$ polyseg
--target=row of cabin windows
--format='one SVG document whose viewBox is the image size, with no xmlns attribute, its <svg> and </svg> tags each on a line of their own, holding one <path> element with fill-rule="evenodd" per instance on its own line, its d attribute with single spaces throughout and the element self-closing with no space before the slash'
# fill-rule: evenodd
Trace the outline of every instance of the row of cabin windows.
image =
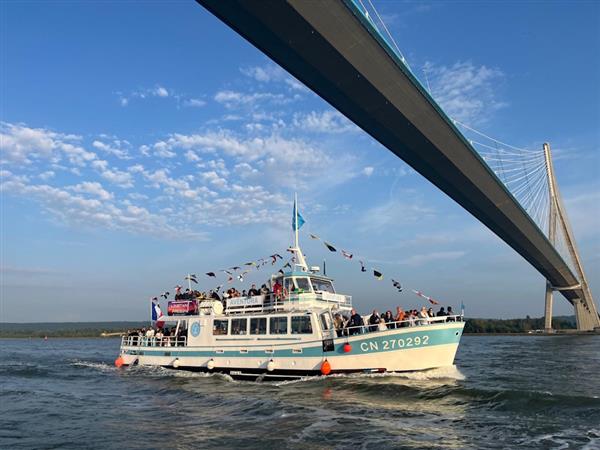
<svg viewBox="0 0 600 450">
<path fill-rule="evenodd" d="M 227 335 L 229 330 L 229 334 L 234 335 L 251 335 L 266 335 L 267 331 L 272 335 L 277 335 L 288 334 L 288 328 L 292 334 L 312 334 L 313 331 L 310 316 L 306 315 L 300 316 L 292 316 L 288 322 L 288 316 L 281 316 L 269 317 L 269 329 L 267 330 L 267 317 L 251 318 L 238 318 L 218 320 L 214 320 L 213 327 L 213 335 Z M 231 326 L 229 329 L 229 322 L 231 322 Z"/>
</svg>

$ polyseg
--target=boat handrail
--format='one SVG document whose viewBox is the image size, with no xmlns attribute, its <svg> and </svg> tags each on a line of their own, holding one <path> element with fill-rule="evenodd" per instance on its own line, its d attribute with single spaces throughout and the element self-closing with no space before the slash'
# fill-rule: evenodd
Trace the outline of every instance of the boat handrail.
<svg viewBox="0 0 600 450">
<path fill-rule="evenodd" d="M 286 295 L 276 295 L 272 293 L 264 296 L 248 297 L 235 297 L 232 299 L 262 299 L 262 304 L 251 303 L 232 306 L 226 306 L 224 313 L 229 316 L 230 315 L 254 313 L 269 313 L 286 311 L 290 311 L 290 306 L 295 307 L 299 307 L 299 303 L 306 301 L 316 301 L 320 303 L 325 303 L 326 307 L 333 306 L 350 308 L 352 304 L 351 296 L 340 294 L 336 294 L 320 292 L 315 293 L 308 292 L 304 293 L 290 293 Z"/>
<path fill-rule="evenodd" d="M 178 336 L 180 337 L 172 336 L 155 337 L 137 336 L 122 336 L 121 342 L 121 346 L 135 346 L 158 347 L 168 347 L 185 346 L 187 339 L 185 336 Z"/>
<path fill-rule="evenodd" d="M 351 335 L 387 331 L 391 329 L 394 329 L 410 327 L 419 327 L 450 322 L 464 322 L 464 315 L 451 315 L 449 316 L 439 316 L 424 318 L 418 318 L 411 320 L 407 320 L 390 322 L 386 322 L 386 330 L 380 330 L 378 324 L 371 324 L 367 323 L 363 325 L 339 328 L 335 328 L 338 337 Z M 371 327 L 377 328 L 371 331 Z"/>
</svg>

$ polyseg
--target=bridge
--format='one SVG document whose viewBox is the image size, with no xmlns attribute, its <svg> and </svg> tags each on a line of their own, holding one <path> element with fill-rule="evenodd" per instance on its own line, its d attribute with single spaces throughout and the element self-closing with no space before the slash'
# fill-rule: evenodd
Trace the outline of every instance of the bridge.
<svg viewBox="0 0 600 450">
<path fill-rule="evenodd" d="M 600 321 L 556 183 L 549 145 L 545 144 L 542 153 L 543 167 L 547 188 L 547 215 L 542 219 L 548 230 L 544 232 L 531 214 L 532 205 L 522 205 L 509 185 L 502 182 L 499 176 L 461 131 L 458 124 L 451 120 L 413 74 L 402 56 L 384 36 L 364 9 L 352 0 L 289 0 L 285 1 L 219 0 L 196 0 L 204 7 L 267 55 L 453 199 L 495 233 L 538 270 L 546 278 L 546 329 L 551 330 L 552 294 L 557 290 L 573 305 L 579 330 L 591 330 L 600 326 Z M 559 233 L 567 250 L 565 256 L 561 255 L 557 243 Z"/>
</svg>

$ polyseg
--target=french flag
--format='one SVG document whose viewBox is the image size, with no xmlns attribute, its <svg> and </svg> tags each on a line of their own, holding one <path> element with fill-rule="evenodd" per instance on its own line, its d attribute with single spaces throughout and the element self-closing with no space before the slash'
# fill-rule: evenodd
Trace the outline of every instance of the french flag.
<svg viewBox="0 0 600 450">
<path fill-rule="evenodd" d="M 160 307 L 158 303 L 153 301 L 152 303 L 151 318 L 153 322 L 155 322 L 156 327 L 161 328 L 164 326 L 164 321 L 163 317 L 164 317 Z"/>
</svg>

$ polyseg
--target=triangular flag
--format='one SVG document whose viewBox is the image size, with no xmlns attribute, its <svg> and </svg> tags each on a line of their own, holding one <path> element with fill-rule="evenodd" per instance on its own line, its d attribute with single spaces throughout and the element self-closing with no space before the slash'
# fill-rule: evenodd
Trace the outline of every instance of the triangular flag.
<svg viewBox="0 0 600 450">
<path fill-rule="evenodd" d="M 380 272 L 374 269 L 373 270 L 373 274 L 377 280 L 383 280 L 383 274 Z"/>
<path fill-rule="evenodd" d="M 341 250 L 342 255 L 347 259 L 351 260 L 353 258 L 353 254 L 350 253 L 345 251 L 346 250 Z"/>
<path fill-rule="evenodd" d="M 328 249 L 329 251 L 333 252 L 337 252 L 336 248 L 326 242 L 324 242 L 324 244 Z"/>
</svg>

